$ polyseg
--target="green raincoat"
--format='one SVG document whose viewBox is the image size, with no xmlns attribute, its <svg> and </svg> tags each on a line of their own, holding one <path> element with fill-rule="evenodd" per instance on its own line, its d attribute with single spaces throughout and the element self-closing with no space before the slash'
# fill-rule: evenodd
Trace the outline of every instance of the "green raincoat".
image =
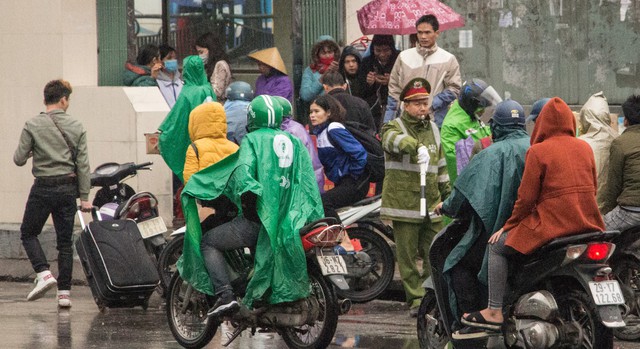
<svg viewBox="0 0 640 349">
<path fill-rule="evenodd" d="M 436 124 L 431 121 L 421 121 L 404 112 L 401 116 L 389 122 L 382 127 L 382 145 L 385 152 L 385 175 L 382 196 L 381 218 L 414 223 L 421 223 L 426 219 L 420 215 L 420 166 L 417 162 L 417 149 L 423 145 L 429 150 L 430 160 L 426 176 L 426 195 L 428 211 L 433 211 L 434 207 L 450 194 L 449 178 Z M 433 222 L 440 222 L 442 218 L 435 218 Z"/>
<path fill-rule="evenodd" d="M 472 219 L 469 228 L 458 244 L 447 257 L 443 271 L 446 278 L 450 281 L 449 272 L 459 262 L 478 239 L 488 240 L 491 235 L 502 227 L 511 215 L 517 196 L 518 190 L 524 170 L 525 156 L 530 144 L 530 137 L 523 128 L 508 128 L 495 124 L 492 129 L 495 143 L 474 156 L 457 179 L 451 194 L 443 204 L 443 211 L 451 217 L 463 219 Z M 486 252 L 478 278 L 482 284 L 487 285 L 487 254 Z M 455 314 L 457 309 L 453 287 L 449 287 L 451 304 Z M 474 212 L 465 211 L 470 206 Z"/>
<path fill-rule="evenodd" d="M 442 125 L 441 130 L 442 146 L 446 160 L 449 177 L 452 185 L 455 183 L 458 176 L 457 167 L 456 150 L 455 146 L 458 141 L 465 139 L 471 136 L 475 142 L 483 138 L 491 136 L 491 130 L 489 126 L 485 125 L 477 120 L 470 117 L 462 108 L 459 104 L 458 100 L 455 100 L 447 113 Z"/>
<path fill-rule="evenodd" d="M 185 162 L 186 151 L 191 141 L 188 130 L 189 120 L 189 115 L 194 108 L 206 101 L 216 101 L 216 96 L 208 80 L 204 69 L 204 65 L 201 58 L 197 56 L 189 56 L 184 59 L 183 72 L 184 86 L 174 106 L 158 128 L 161 133 L 159 137 L 159 144 L 160 152 L 164 160 L 171 170 L 181 179 L 183 178 L 183 170 Z"/>
<path fill-rule="evenodd" d="M 177 265 L 182 277 L 200 291 L 209 294 L 214 294 L 200 249 L 201 231 L 195 199 L 212 200 L 221 195 L 227 196 L 240 208 L 240 195 L 250 190 L 257 195 L 257 212 L 263 226 L 257 241 L 253 276 L 248 285 L 244 303 L 250 306 L 256 299 L 263 299 L 272 304 L 297 300 L 308 296 L 310 286 L 307 274 L 305 254 L 300 240 L 299 229 L 309 222 L 323 217 L 323 208 L 310 157 L 304 145 L 295 137 L 283 131 L 261 128 L 246 135 L 238 151 L 217 163 L 194 174 L 189 180 L 182 193 L 182 198 L 187 228 L 182 256 Z"/>
</svg>

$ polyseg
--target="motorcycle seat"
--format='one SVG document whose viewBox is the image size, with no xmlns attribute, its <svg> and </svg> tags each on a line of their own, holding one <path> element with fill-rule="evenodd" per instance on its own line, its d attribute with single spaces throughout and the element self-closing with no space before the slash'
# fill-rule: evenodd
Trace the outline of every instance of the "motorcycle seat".
<svg viewBox="0 0 640 349">
<path fill-rule="evenodd" d="M 318 227 L 323 226 L 327 226 L 339 224 L 338 220 L 336 218 L 332 217 L 326 217 L 319 220 L 314 221 L 304 226 L 299 230 L 299 234 L 302 236 L 306 235 L 308 233 L 312 230 Z"/>
<path fill-rule="evenodd" d="M 355 203 L 349 206 L 352 207 L 365 206 L 374 202 L 380 199 L 381 198 L 381 194 L 366 198 Z"/>
</svg>

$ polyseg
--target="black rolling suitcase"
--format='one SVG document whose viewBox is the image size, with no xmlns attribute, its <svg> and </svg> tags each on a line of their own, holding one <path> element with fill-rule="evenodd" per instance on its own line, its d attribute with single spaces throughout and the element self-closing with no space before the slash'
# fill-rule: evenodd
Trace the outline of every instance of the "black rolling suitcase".
<svg viewBox="0 0 640 349">
<path fill-rule="evenodd" d="M 101 311 L 106 307 L 112 308 L 142 306 L 145 310 L 148 305 L 148 301 L 159 282 L 159 277 L 156 267 L 146 249 L 143 240 L 136 223 L 132 220 L 120 220 L 94 221 L 85 226 L 82 215 L 78 213 L 83 229 L 75 245 L 89 285 L 96 303 Z"/>
</svg>

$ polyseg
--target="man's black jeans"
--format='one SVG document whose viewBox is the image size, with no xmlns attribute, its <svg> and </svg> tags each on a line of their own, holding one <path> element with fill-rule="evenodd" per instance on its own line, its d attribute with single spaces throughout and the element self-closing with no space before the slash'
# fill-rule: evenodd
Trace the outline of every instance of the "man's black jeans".
<svg viewBox="0 0 640 349">
<path fill-rule="evenodd" d="M 61 185 L 49 186 L 38 184 L 33 184 L 26 205 L 21 228 L 21 237 L 22 243 L 36 273 L 44 271 L 50 268 L 38 238 L 47 219 L 51 214 L 56 232 L 56 244 L 58 252 L 58 290 L 70 290 L 71 284 L 73 261 L 72 238 L 74 221 L 77 208 L 77 183 L 70 183 Z"/>
</svg>

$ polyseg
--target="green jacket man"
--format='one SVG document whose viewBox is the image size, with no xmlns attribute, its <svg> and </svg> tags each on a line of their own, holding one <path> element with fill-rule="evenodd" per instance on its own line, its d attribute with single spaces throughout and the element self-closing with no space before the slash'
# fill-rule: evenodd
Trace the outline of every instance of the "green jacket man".
<svg viewBox="0 0 640 349">
<path fill-rule="evenodd" d="M 428 98 L 430 89 L 429 83 L 420 77 L 410 81 L 401 94 L 401 100 L 406 104 L 402 115 L 384 125 L 382 129 L 382 144 L 385 151 L 385 174 L 382 197 L 381 217 L 392 220 L 396 245 L 397 258 L 407 301 L 411 309 L 410 315 L 416 314 L 420 301 L 424 294 L 422 283 L 430 275 L 428 263 L 424 263 L 422 273 L 418 270 L 415 259 L 419 256 L 424 261 L 428 261 L 428 250 L 434 236 L 442 227 L 441 217 L 431 219 L 428 214 L 424 217 L 420 215 L 420 164 L 428 164 L 426 179 L 426 198 L 429 211 L 450 194 L 449 180 L 437 125 L 428 119 L 429 102 Z"/>
<path fill-rule="evenodd" d="M 480 119 L 486 108 L 501 101 L 495 90 L 480 79 L 473 79 L 464 83 L 459 97 L 451 106 L 443 122 L 441 130 L 443 147 L 451 183 L 455 183 L 457 177 L 468 163 L 474 151 L 474 143 L 480 141 L 481 145 L 480 149 L 486 148 L 491 143 L 491 132 L 490 127 L 484 124 Z"/>
</svg>

